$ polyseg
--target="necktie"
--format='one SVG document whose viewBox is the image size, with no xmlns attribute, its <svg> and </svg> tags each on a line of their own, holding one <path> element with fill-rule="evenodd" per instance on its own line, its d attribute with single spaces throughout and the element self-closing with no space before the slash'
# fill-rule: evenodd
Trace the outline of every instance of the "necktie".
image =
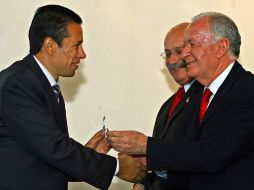
<svg viewBox="0 0 254 190">
<path fill-rule="evenodd" d="M 199 116 L 199 122 L 201 121 L 204 116 L 208 106 L 209 100 L 212 94 L 212 93 L 209 88 L 206 88 L 202 96 L 200 107 Z"/>
<path fill-rule="evenodd" d="M 59 84 L 54 84 L 56 85 L 52 86 L 54 93 L 58 102 L 59 108 L 61 109 L 59 109 L 62 116 L 61 118 L 61 122 L 63 125 L 64 126 L 60 128 L 62 128 L 61 131 L 67 134 L 68 134 L 67 122 L 66 117 L 66 113 L 64 100 L 61 92 Z"/>
<path fill-rule="evenodd" d="M 56 83 L 53 87 L 52 85 L 53 89 L 54 92 L 58 102 L 60 102 L 60 86 L 57 84 Z"/>
<path fill-rule="evenodd" d="M 185 93 L 184 89 L 183 87 L 179 87 L 179 88 L 175 95 L 169 110 L 169 117 L 172 116 L 173 113 L 177 106 L 180 102 Z"/>
</svg>

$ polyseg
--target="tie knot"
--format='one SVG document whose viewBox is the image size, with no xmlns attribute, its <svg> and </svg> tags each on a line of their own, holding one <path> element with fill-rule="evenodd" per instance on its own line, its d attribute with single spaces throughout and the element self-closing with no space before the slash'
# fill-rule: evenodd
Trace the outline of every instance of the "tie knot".
<svg viewBox="0 0 254 190">
<path fill-rule="evenodd" d="M 206 88 L 203 94 L 203 98 L 208 101 L 210 97 L 212 94 L 211 90 L 208 88 Z"/>
<path fill-rule="evenodd" d="M 183 96 L 185 93 L 184 87 L 180 86 L 182 87 L 179 87 L 178 92 L 177 90 L 176 96 L 180 97 L 184 97 Z"/>
<path fill-rule="evenodd" d="M 56 85 L 52 86 L 53 90 L 58 102 L 60 101 L 59 97 L 60 99 L 60 92 L 61 94 L 60 90 L 60 86 L 58 84 L 54 84 Z"/>
<path fill-rule="evenodd" d="M 57 84 L 56 83 L 53 87 L 54 93 L 55 93 L 59 94 L 60 92 L 60 86 Z"/>
</svg>

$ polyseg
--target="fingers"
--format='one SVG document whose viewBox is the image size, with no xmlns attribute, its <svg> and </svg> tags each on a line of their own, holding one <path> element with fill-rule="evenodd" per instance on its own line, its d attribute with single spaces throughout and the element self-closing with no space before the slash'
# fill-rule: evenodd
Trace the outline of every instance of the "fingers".
<svg viewBox="0 0 254 190">
<path fill-rule="evenodd" d="M 129 143 L 127 138 L 125 137 L 127 136 L 123 137 L 107 136 L 108 143 L 117 151 L 120 152 L 126 152 L 124 151 L 129 150 L 132 145 L 133 144 Z"/>
<path fill-rule="evenodd" d="M 130 154 L 122 152 L 120 152 L 119 154 L 118 152 L 118 157 L 120 157 L 122 155 L 127 155 L 132 157 L 146 167 L 146 154 Z"/>
<path fill-rule="evenodd" d="M 121 154 L 119 157 L 119 172 L 117 176 L 122 179 L 127 181 L 137 183 L 141 181 L 145 176 L 146 172 L 146 170 L 145 166 L 140 163 L 130 156 L 128 155 Z"/>
<path fill-rule="evenodd" d="M 130 140 L 133 136 L 134 138 L 134 134 L 138 132 L 134 131 L 108 131 L 107 134 L 108 138 L 113 142 L 122 142 L 122 140 L 127 138 L 128 139 Z"/>
<path fill-rule="evenodd" d="M 124 152 L 134 154 L 142 154 L 146 153 L 147 139 L 148 137 L 146 136 L 142 133 L 135 131 L 110 131 L 107 133 L 107 137 L 108 141 L 113 148 L 114 149 L 119 152 Z"/>
<path fill-rule="evenodd" d="M 103 140 L 104 139 L 104 135 L 102 130 L 101 130 L 97 132 L 96 132 L 94 136 L 85 144 L 85 146 L 91 148 L 95 148 L 99 142 Z"/>
<path fill-rule="evenodd" d="M 137 183 L 139 184 L 134 184 L 133 189 L 131 190 L 144 190 L 145 189 L 143 184 Z"/>
<path fill-rule="evenodd" d="M 104 135 L 103 130 L 101 130 L 95 133 L 95 134 L 89 141 L 97 142 L 101 141 L 104 137 Z"/>
<path fill-rule="evenodd" d="M 146 166 L 146 155 L 132 155 L 133 158 L 138 161 L 143 165 Z"/>
<path fill-rule="evenodd" d="M 125 133 L 129 132 L 127 131 L 119 131 L 113 130 L 115 131 L 108 131 L 107 134 L 108 136 L 113 137 L 120 137 L 125 135 Z"/>
<path fill-rule="evenodd" d="M 130 131 L 110 131 L 107 133 L 107 137 L 108 141 L 110 144 L 116 151 L 121 152 L 126 152 L 126 150 L 128 150 L 133 146 L 133 142 L 130 137 L 130 133 L 133 133 Z"/>
</svg>

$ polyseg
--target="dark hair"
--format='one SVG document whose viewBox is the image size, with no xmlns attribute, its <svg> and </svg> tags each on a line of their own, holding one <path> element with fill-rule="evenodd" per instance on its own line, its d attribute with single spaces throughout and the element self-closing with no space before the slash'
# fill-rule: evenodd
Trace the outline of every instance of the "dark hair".
<svg viewBox="0 0 254 190">
<path fill-rule="evenodd" d="M 78 14 L 67 8 L 59 5 L 47 5 L 45 6 L 39 7 L 36 11 L 31 24 L 29 31 L 30 53 L 34 54 L 38 53 L 41 49 L 43 42 L 46 37 L 50 37 L 54 39 L 57 44 L 61 47 L 62 45 L 62 40 L 67 37 L 69 36 L 67 26 L 67 24 L 72 23 L 82 24 L 82 20 Z"/>
</svg>

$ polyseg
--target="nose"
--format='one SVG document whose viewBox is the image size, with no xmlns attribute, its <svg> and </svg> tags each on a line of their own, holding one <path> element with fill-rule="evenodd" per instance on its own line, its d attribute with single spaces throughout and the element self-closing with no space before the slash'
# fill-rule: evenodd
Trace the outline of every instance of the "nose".
<svg viewBox="0 0 254 190">
<path fill-rule="evenodd" d="M 185 59 L 190 53 L 190 46 L 191 45 L 187 44 L 183 47 L 185 48 L 183 49 L 181 54 L 180 57 L 181 59 Z"/>
<path fill-rule="evenodd" d="M 174 64 L 179 62 L 180 56 L 180 55 L 176 53 L 172 53 L 170 57 L 166 59 L 166 64 Z"/>
<path fill-rule="evenodd" d="M 78 53 L 78 57 L 81 59 L 85 59 L 86 58 L 86 54 L 82 46 L 80 46 Z"/>
</svg>

